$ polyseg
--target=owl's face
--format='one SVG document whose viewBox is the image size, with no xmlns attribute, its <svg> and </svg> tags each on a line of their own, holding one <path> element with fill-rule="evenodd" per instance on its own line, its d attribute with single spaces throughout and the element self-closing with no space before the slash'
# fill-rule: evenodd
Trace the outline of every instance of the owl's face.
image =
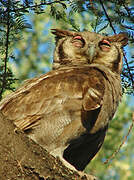
<svg viewBox="0 0 134 180">
<path fill-rule="evenodd" d="M 52 33 L 56 35 L 56 47 L 54 55 L 54 69 L 58 68 L 65 65 L 80 65 L 89 64 L 93 63 L 102 64 L 110 68 L 111 68 L 112 71 L 116 71 L 120 73 L 122 68 L 122 47 L 127 44 L 127 38 L 125 34 L 120 34 L 112 36 L 103 36 L 99 34 L 92 32 L 79 32 L 67 31 L 56 29 L 54 29 Z"/>
</svg>

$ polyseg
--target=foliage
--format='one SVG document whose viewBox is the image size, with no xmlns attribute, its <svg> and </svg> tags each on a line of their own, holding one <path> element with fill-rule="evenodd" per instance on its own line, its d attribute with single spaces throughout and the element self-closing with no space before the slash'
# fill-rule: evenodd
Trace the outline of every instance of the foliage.
<svg viewBox="0 0 134 180">
<path fill-rule="evenodd" d="M 81 31 L 85 30 L 93 31 L 104 34 L 111 34 L 122 32 L 122 31 L 127 33 L 129 37 L 129 45 L 124 50 L 124 63 L 122 75 L 122 84 L 125 93 L 133 94 L 134 86 L 134 53 L 133 49 L 134 41 L 134 0 L 111 0 L 107 1 L 101 0 L 59 0 L 16 0 L 0 0 L 0 99 L 6 94 L 13 90 L 24 80 L 48 71 L 51 69 L 54 45 L 54 38 L 51 34 L 50 29 L 54 28 L 69 29 L 76 31 L 80 30 Z M 91 172 L 99 176 L 102 180 L 119 179 L 125 180 L 125 178 L 132 180 L 134 176 L 132 169 L 133 153 L 132 148 L 134 145 L 132 141 L 133 137 L 133 134 L 131 134 L 124 146 L 112 162 L 110 166 L 104 165 L 101 162 L 111 156 L 112 152 L 116 150 L 122 138 L 128 129 L 131 120 L 132 108 L 128 106 L 129 100 L 124 99 L 115 118 L 111 123 L 109 132 L 102 150 L 94 161 L 87 167 L 86 171 Z M 124 170 L 127 170 L 126 176 L 124 176 Z"/>
</svg>

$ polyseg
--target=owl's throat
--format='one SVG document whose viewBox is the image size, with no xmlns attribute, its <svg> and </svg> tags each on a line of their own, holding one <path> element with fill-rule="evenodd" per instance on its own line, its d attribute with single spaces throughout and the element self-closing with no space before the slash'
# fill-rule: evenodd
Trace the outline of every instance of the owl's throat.
<svg viewBox="0 0 134 180">
<path fill-rule="evenodd" d="M 81 66 L 85 65 L 90 64 L 90 63 L 87 58 L 82 58 L 84 59 L 78 59 L 80 60 L 76 59 L 71 60 L 73 59 L 69 60 L 70 59 L 64 59 L 64 61 L 54 61 L 53 64 L 52 68 L 53 70 L 58 69 L 65 66 L 65 67 L 68 66 Z"/>
</svg>

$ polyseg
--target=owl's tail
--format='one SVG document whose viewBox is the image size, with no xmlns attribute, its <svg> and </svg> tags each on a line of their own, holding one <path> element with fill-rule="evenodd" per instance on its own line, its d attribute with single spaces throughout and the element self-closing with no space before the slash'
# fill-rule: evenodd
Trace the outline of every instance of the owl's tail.
<svg viewBox="0 0 134 180">
<path fill-rule="evenodd" d="M 64 154 L 63 155 L 64 159 L 74 166 L 77 170 L 81 171 L 85 169 L 86 165 L 89 163 L 99 150 L 101 147 L 104 141 L 105 135 L 106 135 L 107 127 L 104 127 L 106 128 L 100 130 L 94 134 L 89 134 L 89 133 L 81 135 L 80 137 L 71 141 L 69 146 L 64 150 Z"/>
</svg>

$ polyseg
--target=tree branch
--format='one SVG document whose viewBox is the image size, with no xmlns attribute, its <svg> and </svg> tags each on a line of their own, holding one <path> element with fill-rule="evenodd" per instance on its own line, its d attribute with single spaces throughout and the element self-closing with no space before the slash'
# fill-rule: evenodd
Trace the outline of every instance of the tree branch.
<svg viewBox="0 0 134 180">
<path fill-rule="evenodd" d="M 64 166 L 64 164 L 58 159 L 60 158 L 55 158 L 46 151 L 46 150 L 26 136 L 26 134 L 25 134 L 15 127 L 13 123 L 5 117 L 4 117 L 2 113 L 0 111 L 0 164 L 1 162 L 0 169 L 0 177 L 2 180 L 13 179 L 34 180 L 75 180 L 73 179 L 82 180 L 95 180 L 95 177 L 91 175 L 88 176 L 89 178 L 83 175 L 82 177 L 75 171 L 73 171 Z"/>
<path fill-rule="evenodd" d="M 132 122 L 127 133 L 123 139 L 122 143 L 119 145 L 118 149 L 114 150 L 116 151 L 114 152 L 113 153 L 110 157 L 110 158 L 107 159 L 104 163 L 104 164 L 108 164 L 110 160 L 112 160 L 119 152 L 122 147 L 125 143 L 130 133 L 131 132 L 134 125 L 134 113 L 132 113 Z"/>
<path fill-rule="evenodd" d="M 132 30 L 134 30 L 134 27 L 121 24 L 122 27 Z"/>
<path fill-rule="evenodd" d="M 133 89 L 134 89 L 134 85 L 133 74 L 132 74 L 129 66 L 128 61 L 126 57 L 125 52 L 123 52 L 124 59 L 127 66 L 128 73 L 129 73 L 132 84 Z"/>
<path fill-rule="evenodd" d="M 114 33 L 115 34 L 116 34 L 116 30 L 115 30 L 111 20 L 106 10 L 102 1 L 103 0 L 99 0 L 103 10 L 104 10 L 105 16 L 107 17 L 107 21 L 108 20 L 111 27 Z"/>
</svg>

